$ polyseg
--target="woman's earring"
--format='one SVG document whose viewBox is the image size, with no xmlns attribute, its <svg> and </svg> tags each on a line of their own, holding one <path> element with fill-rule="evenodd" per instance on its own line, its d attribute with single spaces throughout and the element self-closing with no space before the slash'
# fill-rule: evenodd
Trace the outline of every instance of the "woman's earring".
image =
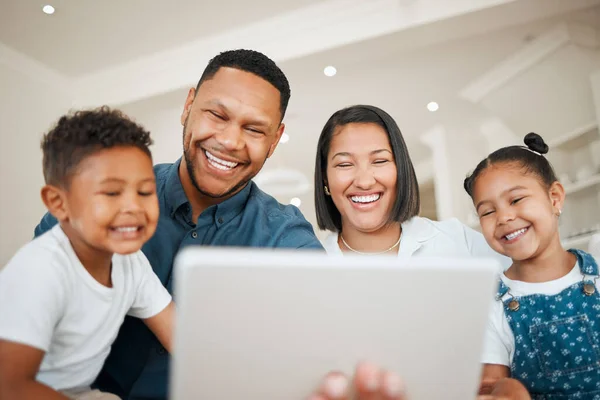
<svg viewBox="0 0 600 400">
<path fill-rule="evenodd" d="M 331 196 L 331 193 L 330 193 L 327 185 L 324 185 L 324 190 L 326 195 Z"/>
<path fill-rule="evenodd" d="M 556 215 L 557 217 L 561 215 L 562 214 L 562 210 L 560 209 L 558 209 L 558 211 Z"/>
</svg>

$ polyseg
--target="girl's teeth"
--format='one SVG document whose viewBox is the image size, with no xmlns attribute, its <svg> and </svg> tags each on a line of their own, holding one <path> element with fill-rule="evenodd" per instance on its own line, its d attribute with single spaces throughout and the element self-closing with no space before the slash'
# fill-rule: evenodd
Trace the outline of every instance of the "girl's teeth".
<svg viewBox="0 0 600 400">
<path fill-rule="evenodd" d="M 380 198 L 380 194 L 373 194 L 375 195 L 363 196 L 353 196 L 352 195 L 351 200 L 356 203 L 370 203 L 376 201 Z"/>
<path fill-rule="evenodd" d="M 239 164 L 238 163 L 226 161 L 219 158 L 213 155 L 207 151 L 205 151 L 205 153 L 207 157 L 210 164 L 215 167 L 222 170 L 229 170 L 237 166 Z"/>
<path fill-rule="evenodd" d="M 136 227 L 119 227 L 115 229 L 119 232 L 132 232 L 137 231 L 138 228 Z"/>
<path fill-rule="evenodd" d="M 508 240 L 512 240 L 519 236 L 520 236 L 526 232 L 527 228 L 524 228 L 506 235 L 505 238 Z"/>
</svg>

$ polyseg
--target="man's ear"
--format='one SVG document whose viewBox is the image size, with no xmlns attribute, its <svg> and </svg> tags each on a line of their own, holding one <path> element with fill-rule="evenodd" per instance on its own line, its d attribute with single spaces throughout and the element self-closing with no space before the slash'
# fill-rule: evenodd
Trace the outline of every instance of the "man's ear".
<svg viewBox="0 0 600 400">
<path fill-rule="evenodd" d="M 41 190 L 41 198 L 49 212 L 60 222 L 68 220 L 68 206 L 64 190 L 52 185 L 45 185 Z"/>
<path fill-rule="evenodd" d="M 270 158 L 274 152 L 278 144 L 285 129 L 285 124 L 281 123 L 276 133 L 276 137 L 275 141 L 271 144 L 267 157 L 268 158 Z"/>
<path fill-rule="evenodd" d="M 549 195 L 556 215 L 560 215 L 562 211 L 564 205 L 565 197 L 566 197 L 565 190 L 563 186 L 560 182 L 556 181 L 550 186 L 549 191 Z"/>
<path fill-rule="evenodd" d="M 181 115 L 181 125 L 184 126 L 189 114 L 192 107 L 193 102 L 195 98 L 196 92 L 195 88 L 190 88 L 185 102 L 183 111 Z"/>
</svg>

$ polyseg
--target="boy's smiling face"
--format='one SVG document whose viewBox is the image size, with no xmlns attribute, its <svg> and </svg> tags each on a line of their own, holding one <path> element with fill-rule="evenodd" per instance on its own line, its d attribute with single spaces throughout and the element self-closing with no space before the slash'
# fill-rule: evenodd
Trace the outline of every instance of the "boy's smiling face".
<svg viewBox="0 0 600 400">
<path fill-rule="evenodd" d="M 138 251 L 142 246 L 155 232 L 159 214 L 155 177 L 151 158 L 144 151 L 134 146 L 119 146 L 100 150 L 87 157 L 79 164 L 70 180 L 68 189 L 62 190 L 63 206 L 57 216 L 68 235 L 76 251 L 128 254 Z"/>
</svg>

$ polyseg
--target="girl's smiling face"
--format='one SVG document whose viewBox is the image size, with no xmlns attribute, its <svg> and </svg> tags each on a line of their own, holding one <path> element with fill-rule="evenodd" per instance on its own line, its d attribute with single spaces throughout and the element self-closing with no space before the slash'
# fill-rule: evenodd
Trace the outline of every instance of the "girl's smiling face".
<svg viewBox="0 0 600 400">
<path fill-rule="evenodd" d="M 488 166 L 475 180 L 473 190 L 473 200 L 480 222 L 483 234 L 488 244 L 497 252 L 509 257 L 515 261 L 523 261 L 537 257 L 545 251 L 554 240 L 558 239 L 558 216 L 563 205 L 565 196 L 564 189 L 559 182 L 553 182 L 548 189 L 536 174 L 524 170 L 520 165 L 513 163 L 502 163 Z"/>
</svg>

